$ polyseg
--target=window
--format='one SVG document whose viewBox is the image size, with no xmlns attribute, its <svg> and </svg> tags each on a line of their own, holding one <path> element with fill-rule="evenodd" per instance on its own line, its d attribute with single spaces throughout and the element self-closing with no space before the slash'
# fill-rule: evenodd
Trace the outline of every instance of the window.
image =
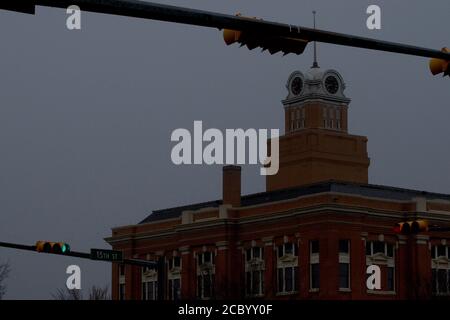
<svg viewBox="0 0 450 320">
<path fill-rule="evenodd" d="M 120 283 L 119 286 L 119 300 L 125 300 L 125 283 Z"/>
<path fill-rule="evenodd" d="M 334 107 L 330 106 L 332 107 L 324 107 L 323 110 L 323 128 L 332 129 L 340 129 L 341 127 L 341 112 L 339 108 L 340 107 Z"/>
<path fill-rule="evenodd" d="M 449 257 L 450 247 L 442 245 L 437 245 L 431 247 L 432 263 L 432 291 L 434 295 L 450 295 L 450 261 Z"/>
<path fill-rule="evenodd" d="M 301 110 L 301 124 L 300 122 L 301 128 L 305 128 L 306 116 L 306 109 L 304 106 Z"/>
<path fill-rule="evenodd" d="M 155 281 L 148 281 L 150 282 L 145 281 L 147 282 L 142 282 L 142 300 L 157 300 L 158 296 L 157 295 L 157 282 Z"/>
<path fill-rule="evenodd" d="M 157 278 L 157 272 L 156 268 L 147 267 L 143 267 L 142 270 L 142 276 L 141 274 L 142 282 L 142 292 L 141 296 L 142 300 L 157 300 L 158 295 L 157 294 L 158 285 Z"/>
<path fill-rule="evenodd" d="M 295 112 L 293 111 L 291 111 L 290 118 L 291 127 L 291 131 L 294 131 L 295 127 Z"/>
<path fill-rule="evenodd" d="M 125 276 L 125 265 L 119 265 L 119 276 Z"/>
<path fill-rule="evenodd" d="M 173 279 L 169 279 L 169 283 L 168 294 L 169 299 L 175 301 L 180 299 L 181 279 L 179 278 L 175 278 Z"/>
<path fill-rule="evenodd" d="M 170 259 L 169 258 L 168 264 L 169 262 L 169 270 L 171 269 L 180 268 L 181 264 L 181 258 L 179 256 L 175 256 L 177 257 L 174 257 Z"/>
<path fill-rule="evenodd" d="M 388 267 L 387 270 L 387 290 L 390 291 L 394 291 L 395 289 L 395 268 L 393 267 Z"/>
<path fill-rule="evenodd" d="M 277 273 L 278 293 L 293 293 L 298 291 L 298 247 L 296 243 L 287 242 L 277 248 L 278 253 L 277 266 Z"/>
<path fill-rule="evenodd" d="M 445 257 L 447 256 L 446 251 L 446 247 L 442 245 L 438 245 L 440 246 L 437 246 L 437 257 Z"/>
<path fill-rule="evenodd" d="M 339 253 L 342 254 L 349 254 L 349 240 L 339 240 Z"/>
<path fill-rule="evenodd" d="M 339 288 L 342 289 L 349 289 L 350 287 L 350 241 L 348 240 L 339 240 Z"/>
<path fill-rule="evenodd" d="M 125 274 L 125 265 L 119 265 L 119 300 L 125 300 L 125 285 L 126 281 Z"/>
<path fill-rule="evenodd" d="M 245 272 L 246 278 L 246 296 L 262 296 L 264 293 L 264 271 L 265 267 L 264 260 L 264 248 L 260 247 L 253 247 L 248 249 L 247 249 L 245 254 L 246 256 Z"/>
<path fill-rule="evenodd" d="M 168 282 L 168 290 L 167 295 L 169 300 L 179 300 L 181 296 L 181 267 L 182 269 L 181 257 L 177 256 L 172 256 L 174 257 L 169 258 L 167 263 L 168 267 L 168 272 L 167 276 Z"/>
<path fill-rule="evenodd" d="M 291 131 L 295 131 L 295 130 L 304 128 L 305 126 L 305 109 L 304 107 L 302 108 L 297 108 L 293 110 L 291 110 L 290 115 L 290 123 Z"/>
<path fill-rule="evenodd" d="M 341 129 L 341 111 L 342 110 L 338 109 L 336 111 L 336 129 Z"/>
<path fill-rule="evenodd" d="M 385 253 L 385 243 L 380 241 L 377 241 L 373 242 L 373 252 L 374 254 L 379 253 Z"/>
<path fill-rule="evenodd" d="M 206 251 L 201 253 L 197 254 L 197 294 L 198 298 L 203 299 L 210 299 L 214 297 L 215 268 L 214 259 L 214 253 L 212 252 Z"/>
<path fill-rule="evenodd" d="M 394 245 L 389 243 L 387 243 L 380 241 L 367 241 L 366 244 L 366 256 L 370 256 L 374 255 L 378 253 L 385 255 L 387 257 L 394 257 Z"/>
<path fill-rule="evenodd" d="M 310 241 L 310 289 L 313 290 L 319 290 L 320 286 L 320 264 L 319 241 L 317 240 L 312 240 L 314 241 Z"/>
<path fill-rule="evenodd" d="M 339 288 L 342 289 L 347 289 L 351 286 L 349 285 L 350 279 L 350 267 L 349 263 L 339 263 Z"/>
<path fill-rule="evenodd" d="M 386 255 L 389 257 L 393 257 L 394 255 L 394 246 L 391 244 L 386 244 Z"/>
<path fill-rule="evenodd" d="M 317 253 L 318 255 L 319 251 L 319 241 L 317 240 L 315 240 L 310 242 L 311 254 L 315 254 Z"/>
<path fill-rule="evenodd" d="M 323 127 L 326 128 L 327 128 L 328 124 L 328 120 L 327 122 L 328 116 L 328 112 L 326 107 L 324 107 L 323 110 Z"/>
<path fill-rule="evenodd" d="M 319 289 L 320 287 L 320 274 L 319 263 L 314 263 L 312 264 L 311 265 L 311 289 Z"/>
<path fill-rule="evenodd" d="M 386 279 L 384 283 L 382 283 L 382 290 L 389 291 L 395 291 L 395 255 L 394 244 L 381 241 L 366 241 L 366 266 L 375 264 L 380 266 L 382 273 L 386 273 Z"/>
</svg>

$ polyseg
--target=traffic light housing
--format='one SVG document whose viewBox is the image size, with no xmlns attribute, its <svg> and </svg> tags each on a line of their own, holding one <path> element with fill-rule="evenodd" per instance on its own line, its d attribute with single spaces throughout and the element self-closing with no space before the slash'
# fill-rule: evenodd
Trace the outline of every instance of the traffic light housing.
<svg viewBox="0 0 450 320">
<path fill-rule="evenodd" d="M 303 53 L 309 41 L 307 40 L 285 37 L 273 36 L 261 33 L 261 32 L 224 29 L 223 34 L 224 41 L 228 46 L 238 42 L 241 46 L 246 46 L 250 51 L 258 47 L 262 48 L 262 51 L 268 50 L 272 55 L 279 52 L 283 52 L 285 55 L 292 53 L 299 55 Z M 259 20 L 256 18 L 242 17 L 245 18 Z M 241 16 L 241 14 L 237 14 L 236 16 Z"/>
<path fill-rule="evenodd" d="M 36 251 L 39 252 L 47 253 L 62 254 L 66 254 L 70 252 L 70 247 L 67 243 L 61 242 L 60 242 L 59 242 L 37 241 L 35 247 L 36 245 Z"/>
<path fill-rule="evenodd" d="M 450 76 L 450 60 L 447 60 L 435 58 L 431 59 L 429 64 L 430 70 L 433 75 L 436 75 L 442 73 L 443 73 L 444 78 L 446 76 Z M 450 49 L 448 48 L 443 48 L 441 52 L 450 53 Z"/>
<path fill-rule="evenodd" d="M 417 234 L 419 233 L 428 231 L 428 221 L 426 220 L 413 220 L 415 221 L 410 221 L 402 222 L 395 224 L 394 228 L 394 232 L 398 234 L 408 235 L 413 234 Z"/>
</svg>

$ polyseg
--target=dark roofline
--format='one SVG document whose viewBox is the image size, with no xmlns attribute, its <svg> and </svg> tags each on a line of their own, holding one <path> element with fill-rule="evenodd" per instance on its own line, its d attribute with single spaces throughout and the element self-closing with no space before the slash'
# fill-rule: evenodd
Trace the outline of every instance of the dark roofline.
<svg viewBox="0 0 450 320">
<path fill-rule="evenodd" d="M 296 187 L 246 195 L 241 197 L 241 207 L 243 207 L 296 198 L 302 196 L 326 192 L 335 192 L 394 200 L 401 200 L 405 201 L 410 200 L 415 197 L 424 197 L 428 199 L 437 199 L 450 200 L 450 195 L 410 189 L 370 184 L 360 184 L 358 183 L 331 180 L 318 183 Z M 221 199 L 207 202 L 164 209 L 154 211 L 146 218 L 139 223 L 140 224 L 156 221 L 175 218 L 179 218 L 184 210 L 197 210 L 210 207 L 218 207 L 223 203 Z"/>
</svg>

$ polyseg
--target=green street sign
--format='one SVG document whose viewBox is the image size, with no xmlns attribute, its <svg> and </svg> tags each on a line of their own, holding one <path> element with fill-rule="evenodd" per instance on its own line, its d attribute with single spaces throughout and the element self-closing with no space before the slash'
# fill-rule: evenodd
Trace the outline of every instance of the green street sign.
<svg viewBox="0 0 450 320">
<path fill-rule="evenodd" d="M 123 260 L 123 256 L 121 251 L 117 251 L 100 249 L 91 249 L 90 256 L 91 260 L 109 261 L 114 262 L 122 262 Z"/>
</svg>

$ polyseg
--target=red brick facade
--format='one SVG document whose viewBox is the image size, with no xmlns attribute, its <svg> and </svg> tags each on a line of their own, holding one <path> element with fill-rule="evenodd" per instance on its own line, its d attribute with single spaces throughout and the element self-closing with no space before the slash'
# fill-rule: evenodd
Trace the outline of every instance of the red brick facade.
<svg viewBox="0 0 450 320">
<path fill-rule="evenodd" d="M 349 100 L 342 96 L 313 95 L 309 97 L 305 95 L 292 96 L 284 102 L 286 113 L 286 136 L 280 139 L 280 174 L 267 179 L 268 192 L 241 197 L 241 183 L 240 168 L 231 166 L 224 168 L 222 200 L 157 211 L 138 225 L 115 228 L 107 240 L 115 250 L 122 250 L 126 258 L 155 259 L 162 255 L 166 258 L 165 299 L 236 299 L 251 298 L 274 299 L 428 299 L 435 296 L 448 296 L 450 292 L 450 233 L 427 232 L 409 236 L 399 235 L 393 232 L 394 223 L 406 220 L 427 219 L 431 225 L 450 226 L 450 195 L 438 194 L 366 184 L 368 161 L 365 138 L 347 134 L 347 109 Z M 156 271 L 128 265 L 121 270 L 117 264 L 112 267 L 112 293 L 114 299 L 156 299 L 156 282 L 160 280 Z M 366 285 L 368 265 L 378 265 L 381 270 L 381 289 L 369 290 Z M 331 73 L 327 71 L 305 76 L 299 73 L 307 87 L 319 84 Z M 342 108 L 341 114 L 334 113 L 334 122 L 320 118 L 320 114 L 330 117 L 323 109 Z M 305 106 L 308 112 L 295 112 Z M 293 123 L 290 115 L 301 122 Z"/>
</svg>

